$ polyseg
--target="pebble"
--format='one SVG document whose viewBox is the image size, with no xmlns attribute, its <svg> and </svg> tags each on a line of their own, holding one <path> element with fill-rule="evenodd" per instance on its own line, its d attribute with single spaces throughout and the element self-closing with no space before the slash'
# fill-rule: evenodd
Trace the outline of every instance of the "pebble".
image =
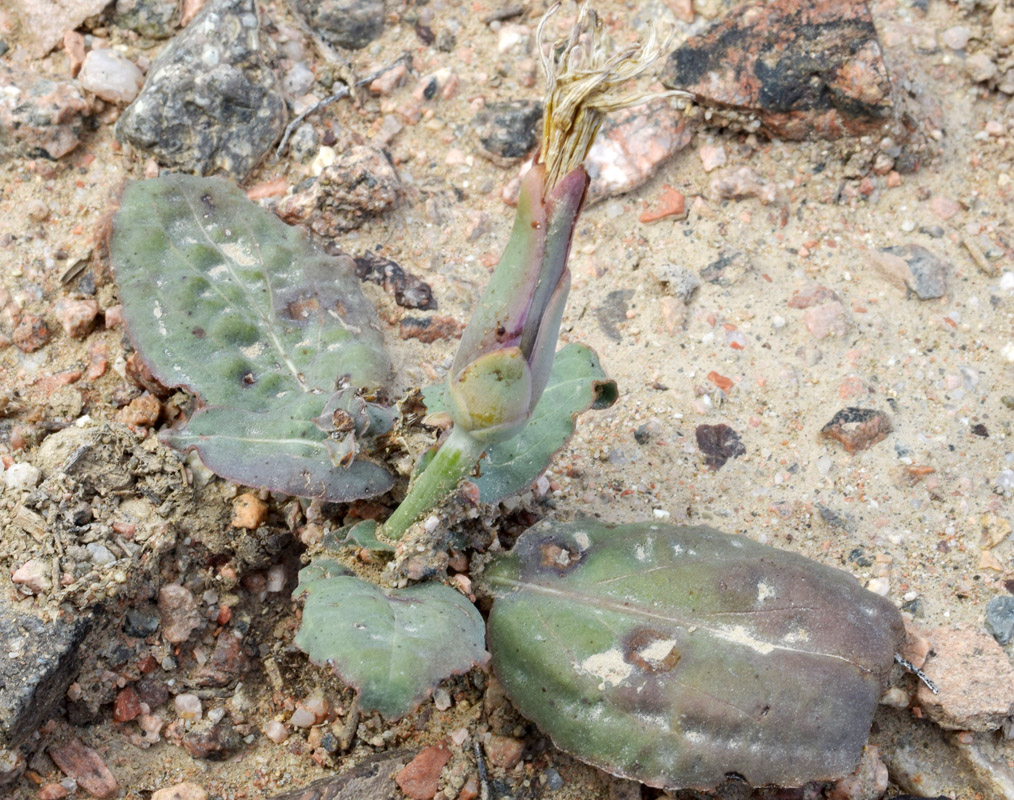
<svg viewBox="0 0 1014 800">
<path fill-rule="evenodd" d="M 136 690 L 132 687 L 127 687 L 118 692 L 114 702 L 113 717 L 116 722 L 128 722 L 137 718 L 143 711 L 140 698 Z"/>
<path fill-rule="evenodd" d="M 395 781 L 407 797 L 413 800 L 431 800 L 437 794 L 441 772 L 451 756 L 450 750 L 445 745 L 435 745 L 424 749 L 396 774 Z"/>
<path fill-rule="evenodd" d="M 203 711 L 202 702 L 198 696 L 188 693 L 183 693 L 176 696 L 174 700 L 174 707 L 179 717 L 186 721 L 196 721 L 201 719 Z"/>
<path fill-rule="evenodd" d="M 921 300 L 937 299 L 946 295 L 948 275 L 952 270 L 951 265 L 923 246 L 914 244 L 909 245 L 884 247 L 872 252 L 874 266 L 887 280 L 900 288 L 910 291 Z"/>
<path fill-rule="evenodd" d="M 534 149 L 538 140 L 543 111 L 541 102 L 529 100 L 514 100 L 487 104 L 476 113 L 470 125 L 479 154 L 498 164 L 506 166 L 523 158 Z"/>
<path fill-rule="evenodd" d="M 269 720 L 264 727 L 264 734 L 272 741 L 278 744 L 283 743 L 288 736 L 288 730 L 284 724 L 276 720 Z"/>
<path fill-rule="evenodd" d="M 51 334 L 48 325 L 44 319 L 36 315 L 25 313 L 21 317 L 12 334 L 11 340 L 22 352 L 31 353 L 41 348 L 49 341 Z M 0 98 L 2 98 L 2 92 L 0 92 Z"/>
<path fill-rule="evenodd" d="M 185 782 L 176 785 L 159 789 L 152 794 L 150 800 L 207 800 L 207 792 L 199 785 L 189 782 Z"/>
<path fill-rule="evenodd" d="M 116 104 L 126 104 L 132 102 L 138 94 L 144 82 L 144 76 L 134 63 L 116 51 L 108 49 L 92 49 L 85 57 L 78 79 L 83 87 L 105 101 Z"/>
<path fill-rule="evenodd" d="M 769 205 L 778 201 L 779 195 L 776 185 L 759 177 L 752 168 L 744 166 L 717 176 L 710 182 L 710 196 L 718 201 L 727 199 L 740 200 L 755 197 L 764 205 Z"/>
<path fill-rule="evenodd" d="M 720 167 L 724 166 L 727 162 L 726 152 L 724 147 L 712 145 L 703 145 L 698 149 L 698 154 L 703 166 L 705 172 L 710 172 Z"/>
<path fill-rule="evenodd" d="M 848 453 L 853 453 L 864 450 L 881 441 L 892 431 L 890 419 L 884 413 L 877 410 L 854 407 L 847 407 L 837 412 L 834 416 L 821 430 L 821 437 L 839 441 Z"/>
<path fill-rule="evenodd" d="M 123 632 L 130 637 L 145 638 L 157 632 L 159 625 L 159 619 L 153 608 L 131 608 L 126 611 L 122 628 Z"/>
<path fill-rule="evenodd" d="M 997 76 L 998 69 L 994 61 L 985 53 L 979 52 L 968 57 L 965 61 L 965 69 L 973 81 L 978 82 L 986 82 Z"/>
<path fill-rule="evenodd" d="M 57 766 L 67 775 L 75 780 L 79 786 L 100 800 L 116 796 L 118 786 L 115 778 L 99 754 L 93 749 L 86 746 L 78 739 L 73 738 L 61 745 L 49 748 L 48 753 Z"/>
<path fill-rule="evenodd" d="M 215 645 L 211 658 L 201 667 L 194 677 L 194 684 L 201 687 L 223 687 L 228 685 L 249 668 L 249 659 L 242 647 L 241 641 L 230 631 L 224 631 L 216 638 Z"/>
<path fill-rule="evenodd" d="M 671 216 L 683 220 L 686 216 L 686 201 L 683 193 L 671 186 L 666 185 L 656 201 L 639 215 L 639 221 L 643 223 L 651 223 Z"/>
<path fill-rule="evenodd" d="M 355 145 L 345 150 L 333 163 L 323 168 L 316 180 L 310 187 L 279 202 L 275 212 L 288 223 L 305 223 L 313 232 L 323 236 L 334 237 L 359 227 L 372 217 L 382 214 L 395 206 L 401 196 L 402 185 L 385 151 L 367 145 Z"/>
<path fill-rule="evenodd" d="M 50 565 L 44 560 L 34 558 L 27 561 L 15 570 L 11 576 L 12 582 L 23 587 L 26 592 L 32 595 L 38 595 L 47 592 L 52 586 Z"/>
<path fill-rule="evenodd" d="M 263 525 L 267 519 L 268 513 L 268 505 L 255 494 L 247 492 L 237 496 L 233 502 L 233 513 L 230 525 L 234 527 L 255 530 Z"/>
<path fill-rule="evenodd" d="M 985 628 L 1000 645 L 1004 646 L 1014 640 L 1014 597 L 1008 595 L 995 597 L 987 604 L 985 616 Z"/>
<path fill-rule="evenodd" d="M 836 300 L 831 300 L 806 309 L 803 317 L 805 326 L 814 339 L 821 340 L 830 336 L 841 337 L 847 334 L 849 327 L 848 319 L 845 314 L 844 306 Z"/>
<path fill-rule="evenodd" d="M 167 642 L 177 644 L 186 641 L 195 629 L 201 626 L 203 621 L 193 594 L 183 586 L 176 584 L 169 584 L 161 587 L 159 591 L 158 604 L 161 619 L 162 635 Z"/>
<path fill-rule="evenodd" d="M 67 788 L 57 783 L 50 783 L 44 785 L 40 788 L 38 796 L 39 800 L 60 800 L 68 796 L 69 792 Z"/>
<path fill-rule="evenodd" d="M 312 726 L 316 723 L 316 716 L 310 709 L 299 707 L 294 710 L 288 722 L 289 724 L 299 728 L 308 728 Z"/>
<path fill-rule="evenodd" d="M 228 718 L 224 718 L 217 721 L 207 720 L 196 725 L 183 736 L 183 746 L 193 758 L 203 759 L 222 760 L 242 746 L 242 738 Z"/>
<path fill-rule="evenodd" d="M 208 0 L 194 19 L 161 52 L 150 69 L 142 91 L 116 122 L 116 138 L 168 166 L 202 175 L 222 170 L 240 181 L 248 175 L 281 135 L 287 116 L 277 77 L 265 59 L 265 43 L 259 28 L 250 26 L 259 19 L 255 0 Z"/>
<path fill-rule="evenodd" d="M 99 313 L 99 305 L 94 299 L 74 300 L 65 299 L 58 302 L 55 308 L 55 312 L 66 334 L 72 338 L 81 339 L 88 335 L 94 326 L 97 317 Z"/>
<path fill-rule="evenodd" d="M 855 771 L 847 777 L 836 782 L 827 795 L 828 800 L 879 800 L 887 790 L 889 782 L 889 773 L 887 767 L 880 758 L 878 746 L 868 744 L 864 749 Z"/>
<path fill-rule="evenodd" d="M 934 695 L 924 684 L 919 686 L 917 700 L 926 715 L 943 728 L 952 730 L 991 731 L 998 729 L 1014 711 L 1014 668 L 1004 651 L 991 636 L 979 631 L 954 628 L 937 628 L 929 634 L 933 645 L 933 653 L 923 666 L 924 673 L 939 686 L 939 694 Z"/>
<path fill-rule="evenodd" d="M 709 425 L 703 424 L 696 428 L 695 435 L 698 448 L 705 456 L 705 462 L 709 468 L 716 471 L 720 468 L 731 458 L 738 458 L 746 453 L 746 449 L 738 433 L 726 424 Z"/>
<path fill-rule="evenodd" d="M 117 0 L 115 8 L 115 21 L 117 26 L 135 31 L 143 36 L 155 39 L 169 38 L 174 32 L 176 14 L 179 4 L 178 0 Z"/>
<path fill-rule="evenodd" d="M 59 81 L 31 72 L 0 63 L 0 158 L 32 155 L 42 149 L 50 158 L 58 159 L 73 151 L 79 144 L 89 110 L 89 105 L 78 85 L 72 81 Z"/>
<path fill-rule="evenodd" d="M 40 469 L 31 464 L 23 462 L 11 465 L 4 471 L 3 476 L 4 484 L 7 489 L 18 491 L 26 491 L 35 487 L 39 482 L 41 475 Z"/>
<path fill-rule="evenodd" d="M 937 194 L 930 198 L 928 205 L 931 211 L 940 219 L 947 222 L 960 212 L 961 206 L 955 201 L 949 197 Z"/>
<path fill-rule="evenodd" d="M 157 424 L 162 409 L 161 402 L 154 396 L 147 392 L 135 398 L 117 414 L 119 421 L 128 426 L 135 429 L 152 427 Z"/>
<path fill-rule="evenodd" d="M 971 38 L 972 32 L 967 26 L 957 25 L 948 28 L 942 32 L 941 37 L 942 44 L 955 51 L 964 50 Z"/>
<path fill-rule="evenodd" d="M 675 296 L 685 305 L 689 304 L 695 294 L 702 284 L 700 279 L 696 273 L 684 266 L 665 261 L 655 270 L 655 276 L 665 291 Z"/>
<path fill-rule="evenodd" d="M 670 158 L 690 144 L 694 130 L 668 100 L 661 99 L 636 107 L 608 114 L 584 163 L 590 179 L 588 192 L 589 202 L 626 193 L 642 185 Z"/>
<path fill-rule="evenodd" d="M 394 90 L 403 85 L 408 75 L 408 68 L 403 64 L 398 64 L 384 72 L 370 83 L 369 90 L 372 94 L 384 96 L 389 96 L 393 94 Z"/>
<path fill-rule="evenodd" d="M 512 769 L 521 762 L 525 748 L 525 740 L 495 734 L 491 734 L 485 747 L 487 758 L 492 765 L 508 770 Z"/>
<path fill-rule="evenodd" d="M 90 542 L 86 547 L 91 561 L 98 566 L 107 566 L 115 562 L 116 558 L 110 550 L 105 545 L 95 542 Z"/>
<path fill-rule="evenodd" d="M 342 48 L 353 50 L 361 49 L 379 37 L 383 31 L 385 12 L 384 0 L 295 0 L 292 5 L 294 10 L 304 18 L 310 28 L 330 44 Z"/>
<path fill-rule="evenodd" d="M 285 74 L 282 81 L 282 86 L 286 93 L 293 97 L 299 97 L 309 92 L 313 85 L 315 80 L 314 74 L 305 62 L 300 61 L 293 65 Z"/>
</svg>

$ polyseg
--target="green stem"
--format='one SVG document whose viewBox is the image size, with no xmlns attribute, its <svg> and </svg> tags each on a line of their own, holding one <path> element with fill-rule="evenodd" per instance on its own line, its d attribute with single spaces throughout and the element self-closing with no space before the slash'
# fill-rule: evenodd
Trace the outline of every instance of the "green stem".
<svg viewBox="0 0 1014 800">
<path fill-rule="evenodd" d="M 466 478 L 485 450 L 487 445 L 477 440 L 462 427 L 456 425 L 424 470 L 411 481 L 408 494 L 392 515 L 384 524 L 382 533 L 386 538 L 396 541 L 402 538 L 406 531 L 426 513 L 440 504 L 454 491 L 462 479 Z"/>
</svg>

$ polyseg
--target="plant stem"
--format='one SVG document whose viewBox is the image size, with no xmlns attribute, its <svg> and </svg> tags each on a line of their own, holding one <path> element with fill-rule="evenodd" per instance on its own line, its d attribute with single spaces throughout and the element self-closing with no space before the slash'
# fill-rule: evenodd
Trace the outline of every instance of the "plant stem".
<svg viewBox="0 0 1014 800">
<path fill-rule="evenodd" d="M 395 541 L 400 540 L 410 526 L 420 519 L 424 514 L 442 503 L 469 474 L 487 447 L 485 443 L 480 442 L 460 426 L 455 426 L 424 470 L 411 481 L 408 494 L 392 515 L 383 525 L 382 534 L 387 538 Z"/>
</svg>

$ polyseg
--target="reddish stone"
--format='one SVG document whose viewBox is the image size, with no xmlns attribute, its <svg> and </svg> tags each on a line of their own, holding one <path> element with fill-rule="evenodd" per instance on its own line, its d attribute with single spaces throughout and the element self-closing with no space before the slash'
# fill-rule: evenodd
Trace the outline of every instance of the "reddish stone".
<svg viewBox="0 0 1014 800">
<path fill-rule="evenodd" d="M 137 352 L 133 352 L 126 360 L 126 378 L 138 386 L 160 399 L 165 399 L 169 394 L 169 389 L 159 382 Z M 107 318 L 109 313 L 107 310 Z"/>
<path fill-rule="evenodd" d="M 86 49 L 84 36 L 75 30 L 68 30 L 64 32 L 63 41 L 64 48 L 67 55 L 70 69 L 71 77 L 76 77 L 84 61 L 86 54 Z"/>
<path fill-rule="evenodd" d="M 61 158 L 78 146 L 83 128 L 83 120 L 89 108 L 80 88 L 74 81 L 58 81 L 39 74 L 0 64 L 0 129 L 6 132 L 5 140 L 0 140 L 0 160 L 6 155 L 29 155 L 41 149 L 52 158 Z M 25 26 L 24 31 L 32 30 Z"/>
<path fill-rule="evenodd" d="M 225 630 L 218 636 L 212 656 L 206 664 L 200 668 L 195 676 L 194 681 L 198 686 L 213 687 L 222 687 L 229 684 L 248 668 L 248 659 L 242 649 L 240 640 L 229 631 Z"/>
<path fill-rule="evenodd" d="M 69 795 L 68 790 L 60 784 L 54 783 L 50 783 L 41 787 L 38 796 L 39 800 L 61 800 Z"/>
<path fill-rule="evenodd" d="M 788 302 L 789 308 L 801 309 L 805 309 L 828 300 L 840 301 L 840 299 L 834 291 L 821 285 L 814 284 L 805 288 L 795 292 Z"/>
<path fill-rule="evenodd" d="M 424 749 L 416 757 L 397 773 L 395 779 L 398 785 L 407 796 L 413 800 L 431 800 L 437 794 L 441 772 L 452 754 L 445 745 L 436 745 Z"/>
<path fill-rule="evenodd" d="M 666 185 L 658 199 L 653 206 L 643 211 L 638 220 L 643 223 L 650 223 L 671 216 L 681 219 L 686 216 L 686 203 L 684 194 L 672 186 Z"/>
<path fill-rule="evenodd" d="M 94 750 L 86 746 L 79 740 L 74 738 L 57 747 L 50 747 L 48 751 L 51 758 L 64 773 L 75 780 L 79 786 L 95 797 L 102 799 L 114 797 L 118 788 L 115 778 L 99 754 Z"/>
<path fill-rule="evenodd" d="M 840 302 L 832 300 L 807 308 L 804 314 L 804 323 L 811 335 L 816 339 L 820 340 L 830 336 L 844 336 L 848 331 L 849 324 L 845 314 L 844 306 Z"/>
<path fill-rule="evenodd" d="M 876 410 L 853 407 L 849 407 L 839 411 L 821 430 L 822 437 L 839 441 L 850 454 L 867 448 L 883 440 L 892 430 L 891 422 L 885 414 Z"/>
<path fill-rule="evenodd" d="M 133 720 L 142 713 L 141 702 L 138 694 L 133 687 L 126 687 L 117 694 L 114 704 L 113 716 L 115 721 L 120 722 L 127 722 Z"/>
<path fill-rule="evenodd" d="M 266 522 L 268 514 L 268 505 L 255 494 L 247 492 L 238 496 L 233 502 L 233 516 L 230 524 L 235 527 L 251 530 L 255 530 Z"/>
<path fill-rule="evenodd" d="M 724 392 L 728 392 L 734 385 L 734 382 L 729 378 L 721 375 L 714 371 L 712 371 L 707 374 L 707 379 Z"/>
<path fill-rule="evenodd" d="M 525 744 L 523 740 L 511 737 L 493 734 L 491 735 L 486 747 L 486 754 L 491 764 L 506 769 L 512 769 L 520 763 L 525 749 Z"/>
<path fill-rule="evenodd" d="M 175 644 L 181 643 L 187 640 L 195 629 L 201 626 L 203 621 L 193 594 L 183 586 L 176 584 L 166 584 L 159 589 L 158 605 L 161 621 L 162 635 L 166 641 Z"/>
<path fill-rule="evenodd" d="M 32 314 L 24 314 L 13 332 L 12 341 L 22 351 L 28 353 L 36 351 L 47 343 L 51 335 L 48 325 L 44 319 Z"/>
<path fill-rule="evenodd" d="M 690 38 L 670 55 L 662 80 L 667 87 L 692 91 L 698 103 L 754 116 L 768 134 L 788 139 L 804 139 L 812 134 L 827 139 L 878 132 L 894 115 L 890 81 L 875 28 L 866 0 L 775 0 L 738 6 L 704 34 Z"/>
<path fill-rule="evenodd" d="M 161 414 L 162 407 L 160 401 L 150 394 L 146 393 L 134 399 L 123 409 L 118 414 L 118 419 L 130 428 L 152 427 L 156 424 Z"/>
<path fill-rule="evenodd" d="M 99 312 L 98 303 L 92 299 L 82 300 L 62 300 L 56 304 L 56 313 L 66 334 L 73 338 L 83 338 L 91 332 Z"/>
</svg>

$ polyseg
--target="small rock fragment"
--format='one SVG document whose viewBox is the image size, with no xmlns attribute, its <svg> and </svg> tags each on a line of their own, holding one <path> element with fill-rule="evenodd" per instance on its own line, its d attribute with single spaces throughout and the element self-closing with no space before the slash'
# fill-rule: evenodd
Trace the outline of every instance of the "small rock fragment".
<svg viewBox="0 0 1014 800">
<path fill-rule="evenodd" d="M 134 100 L 144 82 L 144 76 L 135 64 L 124 56 L 113 50 L 107 49 L 90 50 L 85 58 L 78 79 L 83 87 L 105 101 L 116 104 L 127 104 Z"/>
<path fill-rule="evenodd" d="M 727 161 L 726 153 L 724 147 L 706 144 L 699 148 L 698 153 L 705 172 L 710 172 L 725 165 Z"/>
<path fill-rule="evenodd" d="M 160 401 L 150 394 L 146 393 L 135 398 L 124 408 L 118 413 L 118 417 L 121 422 L 131 428 L 147 428 L 156 425 L 161 414 L 162 407 Z"/>
<path fill-rule="evenodd" d="M 931 211 L 940 219 L 944 221 L 948 221 L 961 211 L 961 206 L 951 198 L 944 195 L 937 194 L 930 198 L 928 204 Z"/>
<path fill-rule="evenodd" d="M 47 592 L 53 586 L 50 578 L 51 570 L 49 564 L 43 560 L 34 558 L 27 561 L 15 570 L 11 577 L 13 583 L 22 586 L 23 590 L 32 595 L 38 595 Z"/>
<path fill-rule="evenodd" d="M 361 226 L 370 218 L 391 209 L 398 202 L 401 192 L 401 183 L 386 153 L 372 146 L 356 145 L 343 152 L 336 162 L 324 168 L 312 186 L 279 202 L 275 212 L 288 223 L 305 223 L 314 233 L 332 238 Z"/>
<path fill-rule="evenodd" d="M 822 437 L 839 441 L 850 454 L 864 450 L 881 441 L 892 431 L 890 419 L 878 410 L 853 407 L 848 407 L 839 411 L 821 430 Z"/>
<path fill-rule="evenodd" d="M 879 748 L 874 745 L 867 745 L 864 749 L 857 767 L 853 774 L 836 782 L 826 797 L 830 800 L 879 800 L 888 788 L 889 778 L 888 768 L 879 757 Z"/>
<path fill-rule="evenodd" d="M 608 114 L 584 163 L 590 179 L 588 194 L 589 202 L 629 192 L 646 182 L 664 162 L 688 145 L 692 139 L 693 129 L 666 98 L 635 107 Z"/>
<path fill-rule="evenodd" d="M 48 341 L 51 335 L 49 328 L 45 320 L 38 316 L 26 313 L 22 315 L 12 334 L 12 341 L 19 349 L 26 353 L 34 352 L 44 346 Z"/>
<path fill-rule="evenodd" d="M 176 644 L 186 641 L 194 630 L 204 624 L 196 600 L 189 590 L 178 584 L 168 584 L 161 587 L 159 591 L 158 605 L 161 618 L 162 636 L 168 642 Z"/>
<path fill-rule="evenodd" d="M 938 299 L 946 294 L 949 265 L 924 246 L 911 245 L 884 247 L 872 252 L 874 264 L 887 280 L 900 288 L 913 292 L 920 300 Z"/>
<path fill-rule="evenodd" d="M 385 9 L 383 0 L 295 0 L 294 5 L 295 10 L 302 15 L 310 27 L 329 43 L 342 48 L 353 50 L 361 49 L 379 37 L 383 30 Z"/>
<path fill-rule="evenodd" d="M 412 800 L 432 800 L 438 790 L 441 771 L 451 756 L 450 750 L 445 745 L 436 745 L 424 749 L 395 775 L 395 780 L 403 792 Z"/>
<path fill-rule="evenodd" d="M 666 262 L 656 270 L 656 278 L 665 290 L 672 294 L 685 304 L 689 304 L 694 295 L 701 285 L 701 280 L 695 273 L 683 266 Z"/>
<path fill-rule="evenodd" d="M 525 748 L 525 742 L 521 739 L 502 735 L 492 734 L 486 746 L 486 755 L 492 765 L 509 770 L 520 764 Z"/>
<path fill-rule="evenodd" d="M 227 629 L 216 640 L 215 645 L 211 658 L 198 671 L 194 677 L 194 684 L 201 687 L 224 687 L 236 680 L 249 666 L 249 661 L 243 650 L 241 641 Z"/>
<path fill-rule="evenodd" d="M 62 300 L 57 303 L 55 311 L 66 334 L 73 338 L 83 338 L 91 332 L 99 312 L 99 307 L 97 301 L 90 299 L 82 300 Z"/>
<path fill-rule="evenodd" d="M 120 722 L 128 722 L 137 718 L 142 712 L 140 697 L 134 688 L 128 686 L 117 693 L 114 703 L 113 716 L 115 721 Z"/>
<path fill-rule="evenodd" d="M 931 634 L 934 654 L 929 657 L 922 669 L 938 686 L 940 694 L 934 694 L 924 685 L 919 686 L 917 699 L 927 716 L 943 728 L 954 730 L 989 731 L 998 729 L 1014 711 L 1014 669 L 1006 654 L 993 638 L 979 631 L 950 628 L 937 628 Z"/>
<path fill-rule="evenodd" d="M 746 453 L 746 448 L 737 432 L 725 424 L 709 425 L 703 424 L 696 428 L 695 435 L 698 448 L 705 456 L 705 462 L 709 468 L 716 471 L 720 468 L 731 458 L 736 458 Z"/>
<path fill-rule="evenodd" d="M 233 513 L 231 524 L 235 527 L 255 530 L 265 523 L 268 515 L 268 505 L 255 494 L 247 492 L 238 496 L 233 502 Z"/>
<path fill-rule="evenodd" d="M 472 130 L 478 145 L 478 152 L 495 163 L 506 166 L 523 158 L 534 149 L 538 138 L 539 123 L 542 119 L 542 104 L 536 101 L 518 100 L 492 103 L 479 110 L 472 121 Z"/>
<path fill-rule="evenodd" d="M 823 302 L 830 301 L 836 301 L 840 303 L 840 297 L 832 290 L 818 284 L 813 284 L 802 289 L 796 291 L 789 300 L 787 304 L 790 308 L 801 309 L 806 309 Z"/>
<path fill-rule="evenodd" d="M 820 340 L 832 335 L 839 337 L 844 336 L 848 331 L 848 324 L 844 307 L 839 301 L 831 300 L 806 309 L 803 319 L 805 325 L 813 338 Z"/>
<path fill-rule="evenodd" d="M 671 216 L 682 220 L 686 215 L 686 201 L 683 193 L 671 186 L 666 185 L 658 198 L 653 205 L 643 211 L 639 217 L 639 221 L 643 223 L 654 222 Z"/>
<path fill-rule="evenodd" d="M 74 738 L 61 745 L 49 748 L 48 753 L 59 768 L 67 775 L 75 780 L 79 786 L 98 799 L 115 797 L 118 787 L 115 778 L 99 754 L 94 750 L 84 745 L 80 740 Z"/>
<path fill-rule="evenodd" d="M 288 730 L 284 724 L 276 720 L 271 720 L 264 725 L 264 733 L 270 740 L 278 744 L 282 743 L 288 736 Z"/>
<path fill-rule="evenodd" d="M 226 758 L 242 746 L 242 738 L 237 731 L 227 716 L 216 722 L 207 720 L 197 724 L 183 736 L 183 745 L 193 758 L 216 760 L 222 760 Z"/>
<path fill-rule="evenodd" d="M 65 787 L 57 783 L 50 783 L 44 785 L 40 788 L 38 796 L 39 800 L 61 800 L 68 796 L 69 792 Z"/>
<path fill-rule="evenodd" d="M 956 51 L 965 49 L 971 37 L 972 32 L 967 26 L 961 25 L 955 25 L 944 30 L 941 34 L 941 40 L 944 45 L 951 49 Z"/>
<path fill-rule="evenodd" d="M 154 792 L 151 796 L 151 800 L 206 800 L 208 795 L 206 791 L 199 785 L 189 782 L 185 782 L 176 785 L 160 789 Z"/>
<path fill-rule="evenodd" d="M 866 0 L 813 3 L 806 0 L 774 0 L 768 3 L 748 3 L 736 7 L 704 34 L 690 38 L 670 55 L 663 74 L 664 86 L 692 91 L 699 103 L 750 115 L 743 123 L 747 130 L 762 128 L 771 135 L 789 139 L 803 139 L 811 135 L 831 139 L 850 134 L 876 133 L 893 116 L 891 85 L 874 24 Z"/>
<path fill-rule="evenodd" d="M 430 286 L 417 277 L 407 272 L 395 262 L 367 250 L 362 256 L 354 259 L 356 275 L 361 280 L 372 282 L 383 287 L 386 293 L 393 295 L 397 304 L 401 307 L 424 310 L 436 310 L 438 306 Z"/>
<path fill-rule="evenodd" d="M 280 136 L 286 122 L 286 107 L 274 72 L 266 62 L 255 0 L 209 0 L 190 24 L 163 49 L 149 71 L 143 90 L 118 120 L 115 130 L 117 138 L 175 168 L 203 175 L 221 170 L 242 181 Z"/>
<path fill-rule="evenodd" d="M 26 462 L 21 462 L 12 465 L 5 470 L 3 474 L 4 484 L 6 488 L 16 491 L 26 491 L 36 486 L 40 480 L 41 474 L 39 469 L 33 465 Z"/>
<path fill-rule="evenodd" d="M 996 77 L 998 70 L 996 63 L 984 52 L 980 51 L 968 57 L 965 61 L 965 69 L 971 79 L 976 82 L 986 82 Z"/>
<path fill-rule="evenodd" d="M 186 721 L 197 721 L 201 719 L 203 712 L 203 706 L 200 698 L 193 694 L 187 693 L 183 693 L 176 696 L 174 700 L 174 707 L 180 718 Z"/>
<path fill-rule="evenodd" d="M 1005 646 L 1014 640 L 1014 596 L 997 596 L 990 600 L 986 607 L 985 622 L 985 628 L 1001 646 Z"/>
<path fill-rule="evenodd" d="M 0 63 L 0 158 L 19 156 L 37 157 L 43 152 L 47 158 L 61 158 L 76 148 L 79 144 L 89 106 L 78 85 L 71 81 L 60 81 Z"/>
<path fill-rule="evenodd" d="M 168 38 L 174 33 L 174 22 L 179 4 L 178 0 L 117 0 L 115 7 L 115 20 L 117 26 L 135 31 L 143 36 L 156 39 Z"/>
<path fill-rule="evenodd" d="M 778 201 L 779 197 L 777 185 L 759 177 L 752 168 L 744 166 L 718 175 L 710 183 L 710 196 L 717 200 L 733 199 L 738 201 L 752 197 L 756 197 L 764 205 L 769 205 Z"/>
</svg>

